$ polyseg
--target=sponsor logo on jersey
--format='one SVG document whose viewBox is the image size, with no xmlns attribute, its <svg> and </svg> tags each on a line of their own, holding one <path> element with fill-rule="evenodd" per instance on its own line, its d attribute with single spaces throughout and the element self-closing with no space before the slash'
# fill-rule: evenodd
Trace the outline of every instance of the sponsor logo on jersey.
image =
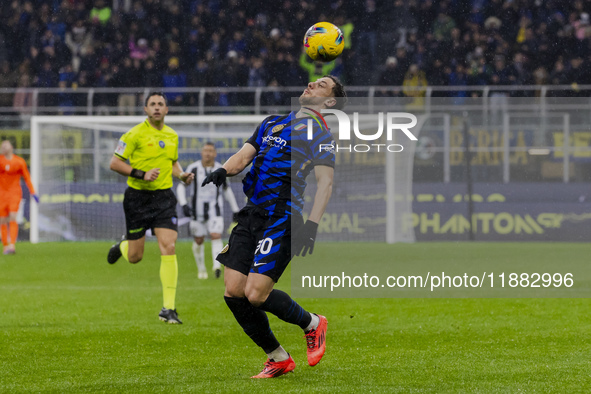
<svg viewBox="0 0 591 394">
<path fill-rule="evenodd" d="M 129 233 L 132 234 L 140 232 L 144 229 L 143 227 L 138 229 L 129 230 Z"/>
<path fill-rule="evenodd" d="M 281 125 L 276 125 L 274 128 L 273 126 L 272 133 L 276 133 L 282 131 L 285 126 L 285 124 L 279 124 Z"/>
<path fill-rule="evenodd" d="M 162 149 L 163 147 L 164 149 L 165 145 L 164 141 L 159 141 L 159 145 Z"/>
<path fill-rule="evenodd" d="M 267 143 L 269 145 L 276 147 L 284 147 L 287 145 L 287 141 L 280 137 L 271 135 L 270 135 L 263 137 L 263 143 Z"/>
</svg>

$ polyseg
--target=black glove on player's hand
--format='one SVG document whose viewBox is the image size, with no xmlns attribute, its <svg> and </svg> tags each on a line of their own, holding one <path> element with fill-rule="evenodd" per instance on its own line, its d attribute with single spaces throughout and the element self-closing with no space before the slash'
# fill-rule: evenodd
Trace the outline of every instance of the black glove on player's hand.
<svg viewBox="0 0 591 394">
<path fill-rule="evenodd" d="M 299 256 L 306 256 L 307 253 L 311 254 L 313 253 L 315 240 L 317 233 L 318 224 L 309 220 L 296 232 L 296 233 L 292 241 L 292 254 Z"/>
<path fill-rule="evenodd" d="M 217 187 L 221 186 L 224 182 L 226 178 L 227 174 L 227 172 L 224 168 L 220 168 L 210 173 L 204 180 L 202 184 L 202 187 L 209 183 L 214 183 Z"/>
<path fill-rule="evenodd" d="M 193 210 L 188 204 L 182 206 L 183 214 L 187 217 L 192 217 L 193 215 Z"/>
</svg>

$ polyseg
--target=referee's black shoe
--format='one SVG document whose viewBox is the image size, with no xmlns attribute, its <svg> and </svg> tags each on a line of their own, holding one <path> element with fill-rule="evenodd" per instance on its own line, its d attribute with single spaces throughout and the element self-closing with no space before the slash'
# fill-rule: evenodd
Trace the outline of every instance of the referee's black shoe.
<svg viewBox="0 0 591 394">
<path fill-rule="evenodd" d="M 120 259 L 122 255 L 121 249 L 120 251 L 120 246 L 121 242 L 125 239 L 122 239 L 122 240 L 115 244 L 111 246 L 111 247 L 108 253 L 107 260 L 109 264 L 113 264 L 118 261 L 119 257 Z"/>
<path fill-rule="evenodd" d="M 170 324 L 182 324 L 182 322 L 179 318 L 177 314 L 176 309 L 167 309 L 163 307 L 159 314 L 159 318 L 161 321 L 166 322 Z"/>
</svg>

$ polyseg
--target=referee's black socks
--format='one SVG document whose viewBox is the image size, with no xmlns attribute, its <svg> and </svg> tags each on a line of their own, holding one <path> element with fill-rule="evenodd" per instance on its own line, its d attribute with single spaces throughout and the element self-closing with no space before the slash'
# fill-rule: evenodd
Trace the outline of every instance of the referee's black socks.
<svg viewBox="0 0 591 394">
<path fill-rule="evenodd" d="M 277 349 L 280 345 L 270 328 L 268 319 L 264 311 L 255 307 L 249 302 L 247 298 L 228 297 L 224 296 L 225 301 L 237 321 L 243 329 L 246 334 L 260 347 L 268 354 Z"/>
<path fill-rule="evenodd" d="M 280 290 L 273 289 L 264 303 L 259 308 L 263 310 L 272 313 L 280 319 L 289 323 L 295 324 L 306 330 L 310 325 L 312 318 L 311 314 L 305 310 L 286 293 Z"/>
</svg>

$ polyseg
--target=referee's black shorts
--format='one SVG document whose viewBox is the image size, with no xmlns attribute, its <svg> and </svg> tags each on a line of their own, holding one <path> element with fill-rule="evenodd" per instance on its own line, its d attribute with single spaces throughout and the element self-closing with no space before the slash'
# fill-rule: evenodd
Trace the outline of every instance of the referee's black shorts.
<svg viewBox="0 0 591 394">
<path fill-rule="evenodd" d="M 155 228 L 165 228 L 178 231 L 178 220 L 176 210 L 177 199 L 174 193 L 171 189 L 157 190 L 152 191 L 144 190 L 139 190 L 129 187 L 125 190 L 123 206 L 126 220 L 126 236 L 128 240 L 136 240 L 143 237 L 148 229 L 152 229 L 153 233 Z"/>
</svg>

